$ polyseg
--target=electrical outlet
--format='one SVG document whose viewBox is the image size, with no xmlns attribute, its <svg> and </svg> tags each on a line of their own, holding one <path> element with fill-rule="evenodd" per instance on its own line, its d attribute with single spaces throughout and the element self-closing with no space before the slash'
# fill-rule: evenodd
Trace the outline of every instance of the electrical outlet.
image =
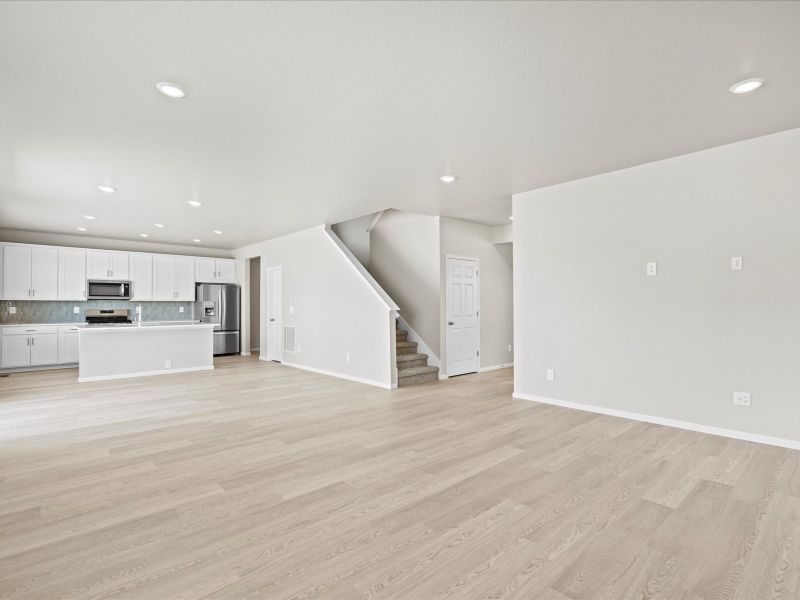
<svg viewBox="0 0 800 600">
<path fill-rule="evenodd" d="M 510 343 L 507 348 L 507 349 L 510 353 L 512 350 L 512 346 Z"/>
<path fill-rule="evenodd" d="M 183 313 L 184 311 L 184 307 L 182 306 L 180 307 L 179 308 L 179 313 Z"/>
<path fill-rule="evenodd" d="M 555 376 L 554 373 L 554 369 L 549 368 L 546 372 L 546 377 L 547 381 L 554 381 Z"/>
<path fill-rule="evenodd" d="M 734 405 L 746 407 L 751 407 L 751 394 L 748 392 L 743 392 L 733 391 L 733 401 Z"/>
<path fill-rule="evenodd" d="M 80 307 L 76 306 L 74 306 L 73 309 L 73 313 L 76 314 L 80 314 Z"/>
<path fill-rule="evenodd" d="M 350 362 L 350 353 L 346 353 L 346 362 Z"/>
<path fill-rule="evenodd" d="M 16 314 L 17 310 L 15 306 L 10 306 L 9 309 L 9 314 Z"/>
<path fill-rule="evenodd" d="M 657 263 L 655 262 L 650 262 L 646 263 L 646 275 L 649 276 L 656 276 L 657 274 Z"/>
<path fill-rule="evenodd" d="M 294 314 L 295 310 L 294 306 L 289 306 L 289 314 Z"/>
<path fill-rule="evenodd" d="M 165 360 L 164 363 L 164 368 L 166 369 L 170 369 L 171 367 L 171 360 Z"/>
<path fill-rule="evenodd" d="M 298 345 L 296 348 L 296 353 L 300 353 L 301 351 L 301 347 Z"/>
<path fill-rule="evenodd" d="M 743 266 L 742 256 L 736 256 L 731 258 L 731 270 L 742 270 Z"/>
</svg>

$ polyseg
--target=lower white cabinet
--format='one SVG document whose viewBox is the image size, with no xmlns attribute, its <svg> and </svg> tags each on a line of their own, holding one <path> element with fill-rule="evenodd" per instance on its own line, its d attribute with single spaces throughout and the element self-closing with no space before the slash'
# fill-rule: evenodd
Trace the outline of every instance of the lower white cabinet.
<svg viewBox="0 0 800 600">
<path fill-rule="evenodd" d="M 31 355 L 30 362 L 31 366 L 56 364 L 58 361 L 58 336 L 55 334 L 45 334 L 41 335 L 35 335 L 31 337 L 31 344 L 30 349 Z"/>
<path fill-rule="evenodd" d="M 58 364 L 66 364 L 77 363 L 79 359 L 79 338 L 78 327 L 74 326 L 60 326 L 58 336 Z"/>
<path fill-rule="evenodd" d="M 4 335 L 2 338 L 2 368 L 30 366 L 30 337 L 26 336 Z"/>
<path fill-rule="evenodd" d="M 56 326 L 27 327 L 23 326 L 3 327 L 2 336 L 2 368 L 58 364 L 58 335 Z"/>
</svg>

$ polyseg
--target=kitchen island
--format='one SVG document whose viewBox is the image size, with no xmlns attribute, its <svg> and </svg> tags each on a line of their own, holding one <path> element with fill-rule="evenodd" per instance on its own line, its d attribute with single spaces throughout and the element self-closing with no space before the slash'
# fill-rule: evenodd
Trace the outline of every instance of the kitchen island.
<svg viewBox="0 0 800 600">
<path fill-rule="evenodd" d="M 79 332 L 79 381 L 84 382 L 213 369 L 213 324 L 193 322 L 153 323 L 144 322 L 123 325 L 89 326 L 81 328 Z"/>
</svg>

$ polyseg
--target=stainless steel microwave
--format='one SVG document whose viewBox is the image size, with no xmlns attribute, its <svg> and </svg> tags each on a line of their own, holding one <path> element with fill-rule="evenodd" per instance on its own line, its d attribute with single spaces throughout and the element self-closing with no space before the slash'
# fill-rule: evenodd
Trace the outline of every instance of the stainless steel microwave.
<svg viewBox="0 0 800 600">
<path fill-rule="evenodd" d="M 129 300 L 131 296 L 131 281 L 125 281 L 91 280 L 87 280 L 87 299 L 91 300 L 108 299 Z"/>
</svg>

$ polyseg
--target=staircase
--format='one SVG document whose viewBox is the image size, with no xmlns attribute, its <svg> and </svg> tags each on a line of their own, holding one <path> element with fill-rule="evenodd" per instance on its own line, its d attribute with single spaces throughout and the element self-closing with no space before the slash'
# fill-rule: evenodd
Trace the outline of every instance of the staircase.
<svg viewBox="0 0 800 600">
<path fill-rule="evenodd" d="M 427 366 L 428 355 L 417 351 L 417 342 L 407 341 L 408 332 L 397 328 L 396 333 L 396 361 L 398 372 L 398 387 L 404 387 L 413 385 L 438 381 L 438 367 Z"/>
</svg>

